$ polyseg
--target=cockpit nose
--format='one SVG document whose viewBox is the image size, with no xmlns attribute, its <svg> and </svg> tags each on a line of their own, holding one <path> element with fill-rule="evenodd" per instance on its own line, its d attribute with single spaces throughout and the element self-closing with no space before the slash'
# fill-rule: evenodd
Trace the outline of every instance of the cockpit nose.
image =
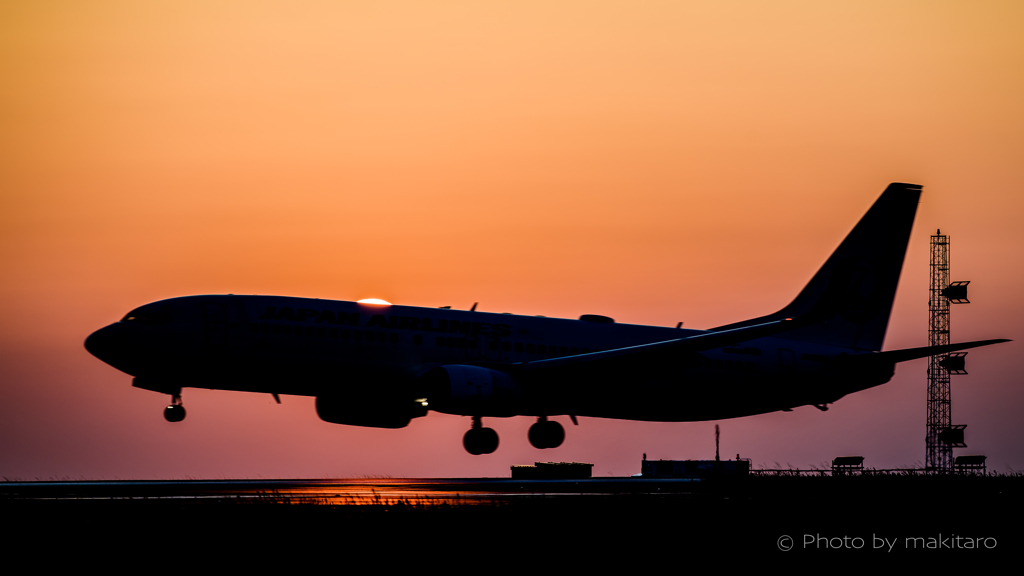
<svg viewBox="0 0 1024 576">
<path fill-rule="evenodd" d="M 87 337 L 85 341 L 85 347 L 87 351 L 101 360 L 115 367 L 116 365 L 117 352 L 119 348 L 115 325 L 110 325 L 96 331 Z"/>
<path fill-rule="evenodd" d="M 151 361 L 150 345 L 147 338 L 123 323 L 116 323 L 100 329 L 88 336 L 85 342 L 85 348 L 92 354 L 109 365 L 132 376 L 137 376 Z"/>
<path fill-rule="evenodd" d="M 100 329 L 88 336 L 85 342 L 85 348 L 92 354 L 106 363 L 133 376 L 138 376 L 139 372 L 153 369 L 154 364 L 161 361 L 162 353 L 168 349 L 168 334 L 167 327 L 174 322 L 175 307 L 164 301 L 144 305 L 132 310 L 120 321 Z"/>
</svg>

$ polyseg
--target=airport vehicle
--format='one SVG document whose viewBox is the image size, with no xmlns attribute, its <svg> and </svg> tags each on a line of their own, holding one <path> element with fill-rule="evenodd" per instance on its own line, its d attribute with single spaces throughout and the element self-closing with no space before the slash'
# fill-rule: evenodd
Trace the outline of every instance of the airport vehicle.
<svg viewBox="0 0 1024 576">
<path fill-rule="evenodd" d="M 576 320 L 471 311 L 393 305 L 378 301 L 349 302 L 276 296 L 211 295 L 174 298 L 147 304 L 129 312 L 123 319 L 90 335 L 84 344 L 93 355 L 134 377 L 133 386 L 173 396 L 164 416 L 173 423 L 185 417 L 180 390 L 187 387 L 270 393 L 315 396 L 317 413 L 325 422 L 398 429 L 431 410 L 473 418 L 462 442 L 470 454 L 494 453 L 500 440 L 494 430 L 482 426 L 482 417 L 536 416 L 528 437 L 535 448 L 553 448 L 563 443 L 565 431 L 553 416 L 581 416 L 652 421 L 696 421 L 739 417 L 812 405 L 822 410 L 845 395 L 890 381 L 897 362 L 1006 341 L 991 340 L 881 352 L 921 190 L 916 184 L 891 184 L 794 300 L 776 313 L 707 330 L 621 324 L 601 315 L 585 315 Z"/>
</svg>

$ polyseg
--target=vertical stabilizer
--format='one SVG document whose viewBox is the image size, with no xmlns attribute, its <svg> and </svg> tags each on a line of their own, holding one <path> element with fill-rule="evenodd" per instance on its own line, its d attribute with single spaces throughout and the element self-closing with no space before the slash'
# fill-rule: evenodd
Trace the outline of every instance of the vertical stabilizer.
<svg viewBox="0 0 1024 576">
<path fill-rule="evenodd" d="M 884 192 L 809 282 L 792 303 L 774 314 L 715 328 L 715 330 L 736 328 L 791 317 L 812 321 L 812 325 L 793 330 L 780 336 L 787 339 L 820 343 L 867 351 L 878 351 L 882 347 L 921 191 L 920 185 L 893 182 Z"/>
</svg>

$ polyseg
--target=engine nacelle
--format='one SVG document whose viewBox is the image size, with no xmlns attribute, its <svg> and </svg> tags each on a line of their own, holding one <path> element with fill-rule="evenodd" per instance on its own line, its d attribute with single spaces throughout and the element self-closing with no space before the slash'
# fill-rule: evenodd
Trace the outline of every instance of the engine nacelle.
<svg viewBox="0 0 1024 576">
<path fill-rule="evenodd" d="M 523 394 L 521 385 L 510 374 L 477 366 L 461 365 L 446 365 L 431 369 L 423 375 L 424 382 L 430 409 L 443 413 L 474 416 L 512 416 L 517 414 L 517 406 Z"/>
<path fill-rule="evenodd" d="M 397 400 L 385 398 L 375 399 L 341 396 L 317 396 L 316 401 L 316 408 L 318 416 L 325 421 L 338 424 L 358 426 L 395 429 L 407 426 L 412 419 L 426 415 L 428 409 L 412 399 Z"/>
</svg>

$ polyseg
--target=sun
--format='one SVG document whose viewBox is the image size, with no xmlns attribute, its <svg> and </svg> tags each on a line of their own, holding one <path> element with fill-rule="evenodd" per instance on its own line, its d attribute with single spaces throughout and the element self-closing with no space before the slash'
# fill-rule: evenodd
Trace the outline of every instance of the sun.
<svg viewBox="0 0 1024 576">
<path fill-rule="evenodd" d="M 391 303 L 386 301 L 382 299 L 374 298 L 366 298 L 357 301 L 357 303 L 363 304 L 374 305 L 391 305 Z"/>
</svg>

